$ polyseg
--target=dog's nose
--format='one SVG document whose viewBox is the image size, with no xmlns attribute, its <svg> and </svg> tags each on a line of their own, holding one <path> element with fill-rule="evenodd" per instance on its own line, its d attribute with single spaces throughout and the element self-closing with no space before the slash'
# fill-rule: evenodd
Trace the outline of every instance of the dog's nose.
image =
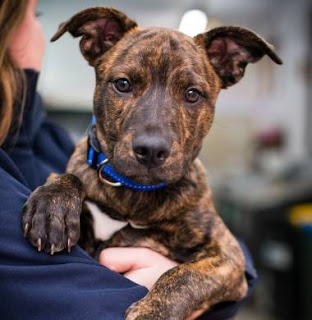
<svg viewBox="0 0 312 320">
<path fill-rule="evenodd" d="M 133 150 L 136 157 L 139 162 L 149 168 L 156 167 L 162 165 L 166 160 L 170 154 L 171 148 L 170 144 L 165 138 L 157 136 L 150 136 L 144 135 L 138 137 L 133 140 Z"/>
</svg>

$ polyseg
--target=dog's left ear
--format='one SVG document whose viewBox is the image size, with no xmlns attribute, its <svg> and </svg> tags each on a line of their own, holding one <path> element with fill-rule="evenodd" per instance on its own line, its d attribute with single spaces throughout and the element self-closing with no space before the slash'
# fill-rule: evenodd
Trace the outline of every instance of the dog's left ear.
<svg viewBox="0 0 312 320">
<path fill-rule="evenodd" d="M 261 59 L 264 55 L 268 55 L 275 63 L 282 64 L 282 61 L 274 50 L 273 46 L 254 33 L 244 28 L 231 26 L 227 27 L 221 27 L 213 29 L 205 33 L 197 35 L 194 39 L 197 44 L 205 48 L 209 60 L 214 69 L 219 76 L 222 82 L 222 88 L 225 88 L 238 82 L 243 77 L 247 64 L 256 62 Z"/>
<path fill-rule="evenodd" d="M 128 31 L 136 27 L 137 23 L 129 18 L 123 13 L 113 8 L 107 7 L 94 7 L 81 11 L 68 20 L 60 25 L 56 34 L 52 37 L 51 42 L 55 41 L 61 37 L 67 31 L 74 37 L 78 37 L 82 36 L 80 43 L 80 48 L 83 55 L 90 65 L 94 66 L 97 59 L 99 57 L 117 43 L 124 35 Z"/>
</svg>

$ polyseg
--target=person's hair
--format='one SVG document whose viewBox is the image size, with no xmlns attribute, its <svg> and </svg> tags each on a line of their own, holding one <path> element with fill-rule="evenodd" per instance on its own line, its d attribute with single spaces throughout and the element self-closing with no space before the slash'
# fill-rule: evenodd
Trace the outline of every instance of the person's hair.
<svg viewBox="0 0 312 320">
<path fill-rule="evenodd" d="M 14 118 L 14 111 L 17 100 L 24 99 L 23 86 L 24 81 L 21 72 L 13 60 L 10 56 L 10 45 L 12 37 L 25 15 L 28 4 L 28 0 L 1 0 L 0 5 L 0 145 L 2 145 L 8 134 L 12 125 L 12 122 Z"/>
</svg>

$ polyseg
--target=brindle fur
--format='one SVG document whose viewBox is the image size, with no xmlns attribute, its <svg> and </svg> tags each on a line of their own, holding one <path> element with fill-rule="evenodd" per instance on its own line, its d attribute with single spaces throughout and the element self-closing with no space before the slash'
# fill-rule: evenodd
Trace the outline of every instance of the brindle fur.
<svg viewBox="0 0 312 320">
<path fill-rule="evenodd" d="M 176 31 L 162 28 L 139 29 L 135 23 L 123 14 L 111 8 L 92 8 L 79 13 L 60 27 L 53 40 L 57 39 L 67 30 L 75 37 L 82 36 L 80 47 L 83 54 L 96 71 L 96 85 L 94 97 L 94 113 L 96 117 L 96 131 L 100 144 L 116 171 L 140 183 L 149 184 L 167 182 L 168 186 L 159 190 L 144 192 L 108 186 L 98 178 L 98 173 L 87 165 L 87 138 L 83 138 L 69 161 L 66 174 L 52 177 L 45 185 L 35 190 L 25 205 L 23 223 L 25 232 L 34 246 L 52 253 L 68 248 L 75 244 L 80 236 L 79 244 L 95 258 L 99 253 L 105 247 L 147 247 L 181 263 L 163 275 L 144 298 L 130 307 L 126 314 L 126 319 L 184 319 L 193 311 L 203 307 L 207 309 L 220 302 L 240 300 L 246 295 L 247 285 L 244 273 L 245 263 L 240 247 L 215 210 L 204 167 L 197 158 L 203 139 L 208 132 L 213 119 L 215 102 L 220 89 L 236 83 L 243 75 L 247 63 L 256 61 L 266 54 L 277 63 L 281 61 L 270 45 L 250 31 L 237 27 L 220 27 L 192 39 Z M 133 140 L 142 134 L 160 135 L 169 141 L 171 146 L 170 155 L 162 166 L 151 168 L 145 167 L 136 160 L 132 147 Z M 86 199 L 96 203 L 111 215 L 148 228 L 144 229 L 133 229 L 129 224 L 103 243 L 94 237 L 91 215 L 83 204 Z M 112 82 L 118 78 L 129 78 L 134 90 L 128 94 L 117 93 Z M 185 91 L 191 87 L 200 88 L 202 95 L 197 103 L 188 103 L 184 97 Z M 81 221 L 81 236 L 78 228 Z"/>
</svg>

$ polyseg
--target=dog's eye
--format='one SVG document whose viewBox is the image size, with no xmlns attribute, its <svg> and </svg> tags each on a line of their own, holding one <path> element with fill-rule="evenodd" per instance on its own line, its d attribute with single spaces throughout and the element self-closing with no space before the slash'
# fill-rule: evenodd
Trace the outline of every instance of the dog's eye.
<svg viewBox="0 0 312 320">
<path fill-rule="evenodd" d="M 188 89 L 185 94 L 185 98 L 187 102 L 192 103 L 196 103 L 199 99 L 201 97 L 201 93 L 196 89 L 194 88 L 190 88 L 192 89 Z"/>
<path fill-rule="evenodd" d="M 114 81 L 114 86 L 117 91 L 123 93 L 127 93 L 132 91 L 132 87 L 130 83 L 127 79 L 123 78 L 122 78 Z"/>
</svg>

